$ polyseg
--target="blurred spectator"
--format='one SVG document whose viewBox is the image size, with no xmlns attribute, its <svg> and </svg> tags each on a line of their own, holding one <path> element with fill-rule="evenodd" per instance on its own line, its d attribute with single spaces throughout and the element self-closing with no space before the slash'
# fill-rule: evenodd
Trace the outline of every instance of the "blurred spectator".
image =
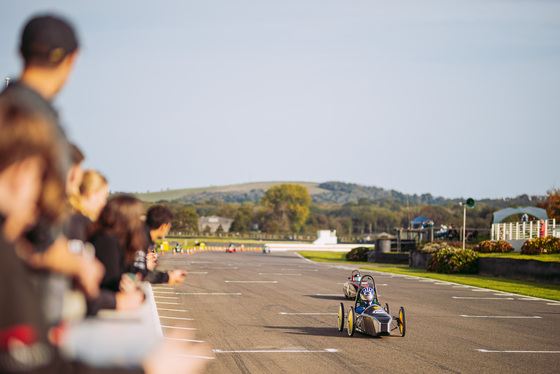
<svg viewBox="0 0 560 374">
<path fill-rule="evenodd" d="M 126 310 L 139 308 L 144 299 L 144 295 L 130 276 L 125 274 L 127 266 L 133 262 L 135 253 L 145 247 L 145 238 L 143 230 L 143 223 L 140 218 L 143 212 L 142 203 L 134 197 L 126 195 L 122 195 L 111 198 L 106 204 L 92 230 L 89 240 L 95 247 L 95 256 L 105 265 L 106 272 L 101 283 L 101 287 L 111 292 L 104 295 L 105 298 L 101 304 L 90 305 L 89 312 L 94 313 L 100 308 Z"/>
<path fill-rule="evenodd" d="M 162 239 L 169 233 L 173 216 L 173 212 L 168 208 L 162 205 L 156 205 L 149 208 L 146 214 L 146 223 L 144 229 L 147 241 L 147 245 L 143 251 L 136 254 L 135 267 L 142 269 L 142 262 L 148 255 L 148 262 L 156 253 L 151 253 L 150 248 L 155 247 L 155 241 Z M 178 284 L 182 282 L 186 274 L 185 270 L 176 269 L 165 272 L 157 271 L 148 263 L 146 266 L 147 269 L 146 278 L 149 282 L 154 284 L 163 283 L 167 283 L 171 285 Z"/>
<path fill-rule="evenodd" d="M 71 174 L 68 143 L 59 125 L 57 116 L 49 101 L 62 87 L 73 63 L 77 46 L 73 32 L 65 22 L 53 17 L 47 16 L 33 19 L 25 27 L 22 38 L 21 51 L 26 66 L 19 81 L 9 86 L 0 96 L 0 255 L 0 281 L 2 285 L 0 296 L 0 373 L 121 373 L 142 372 L 142 370 L 95 369 L 63 358 L 52 343 L 56 341 L 56 334 L 48 326 L 38 293 L 30 281 L 30 275 L 37 273 L 22 261 L 22 255 L 33 264 L 75 275 L 89 269 L 80 267 L 80 262 L 64 261 L 78 257 L 63 257 L 69 252 L 65 238 L 54 240 L 54 234 L 48 250 L 38 258 L 30 253 L 39 246 L 24 235 L 41 218 L 50 232 L 63 221 L 67 210 L 66 190 L 80 175 L 66 179 Z M 207 347 L 176 342 L 166 342 L 144 360 L 143 366 L 147 374 L 197 373 L 204 365 Z M 93 284 L 90 293 L 94 293 L 98 285 Z M 176 354 L 180 350 L 187 359 Z"/>
<path fill-rule="evenodd" d="M 65 231 L 65 235 L 70 239 L 76 239 L 84 241 L 87 239 L 87 229 L 93 222 L 97 220 L 101 211 L 107 202 L 107 198 L 109 194 L 108 183 L 105 177 L 95 170 L 85 170 L 83 174 L 82 180 L 76 191 L 70 197 L 70 203 L 74 211 L 71 216 Z"/>
</svg>

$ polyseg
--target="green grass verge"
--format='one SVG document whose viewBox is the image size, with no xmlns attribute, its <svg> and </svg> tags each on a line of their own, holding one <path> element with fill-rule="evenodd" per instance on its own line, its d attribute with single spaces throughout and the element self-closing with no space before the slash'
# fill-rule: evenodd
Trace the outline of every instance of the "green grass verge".
<svg viewBox="0 0 560 374">
<path fill-rule="evenodd" d="M 346 261 L 345 256 L 346 253 L 334 252 L 322 252 L 300 251 L 299 254 L 313 261 L 324 262 L 345 263 L 361 269 L 393 273 L 398 274 L 415 276 L 432 279 L 453 282 L 466 285 L 519 294 L 528 296 L 560 301 L 560 285 L 549 284 L 536 282 L 476 275 L 458 275 L 444 274 L 428 272 L 423 269 L 412 268 L 407 265 L 383 264 L 375 264 L 364 262 L 356 262 Z"/>
<path fill-rule="evenodd" d="M 504 258 L 520 259 L 529 260 L 535 260 L 545 262 L 560 262 L 560 254 L 554 254 L 532 255 L 524 255 L 518 252 L 511 252 L 509 253 L 480 253 L 479 256 L 481 257 Z"/>
</svg>

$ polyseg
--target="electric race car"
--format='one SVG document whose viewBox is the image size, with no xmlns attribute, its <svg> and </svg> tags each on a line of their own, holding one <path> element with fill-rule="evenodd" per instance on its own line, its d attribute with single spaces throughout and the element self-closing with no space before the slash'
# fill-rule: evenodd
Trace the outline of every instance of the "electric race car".
<svg viewBox="0 0 560 374">
<path fill-rule="evenodd" d="M 359 270 L 353 270 L 350 277 L 349 276 L 349 281 L 345 283 L 343 287 L 343 291 L 345 298 L 350 299 L 355 299 L 357 294 L 358 289 L 362 279 L 362 275 L 361 275 Z M 369 287 L 373 287 L 373 283 L 371 283 Z"/>
<path fill-rule="evenodd" d="M 396 331 L 404 338 L 406 331 L 406 320 L 404 308 L 401 305 L 397 316 L 391 316 L 388 303 L 383 309 L 380 304 L 377 295 L 377 291 L 375 287 L 375 281 L 371 275 L 366 275 L 362 277 L 357 290 L 354 305 L 349 308 L 347 316 L 345 316 L 344 305 L 340 303 L 338 314 L 338 330 L 343 332 L 345 320 L 349 336 L 353 336 L 354 332 L 358 331 L 372 336 L 391 335 L 391 332 Z"/>
</svg>

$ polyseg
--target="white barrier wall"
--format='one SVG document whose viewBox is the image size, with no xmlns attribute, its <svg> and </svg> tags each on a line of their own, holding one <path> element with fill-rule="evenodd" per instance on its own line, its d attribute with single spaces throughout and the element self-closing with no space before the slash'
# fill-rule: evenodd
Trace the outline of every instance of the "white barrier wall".
<svg viewBox="0 0 560 374">
<path fill-rule="evenodd" d="M 373 245 L 347 244 L 326 245 L 322 245 L 297 243 L 292 244 L 280 243 L 267 243 L 268 247 L 273 251 L 287 251 L 291 250 L 314 251 L 324 251 L 343 252 L 347 252 L 354 248 L 362 246 L 365 247 L 370 247 L 373 249 Z"/>
</svg>

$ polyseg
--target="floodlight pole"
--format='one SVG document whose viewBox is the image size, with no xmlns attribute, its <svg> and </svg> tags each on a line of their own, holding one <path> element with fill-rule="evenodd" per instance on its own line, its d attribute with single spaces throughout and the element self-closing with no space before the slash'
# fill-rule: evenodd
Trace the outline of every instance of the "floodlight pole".
<svg viewBox="0 0 560 374">
<path fill-rule="evenodd" d="M 462 247 L 463 251 L 465 249 L 466 233 L 466 204 L 462 204 L 464 209 L 463 220 L 463 243 Z"/>
</svg>

